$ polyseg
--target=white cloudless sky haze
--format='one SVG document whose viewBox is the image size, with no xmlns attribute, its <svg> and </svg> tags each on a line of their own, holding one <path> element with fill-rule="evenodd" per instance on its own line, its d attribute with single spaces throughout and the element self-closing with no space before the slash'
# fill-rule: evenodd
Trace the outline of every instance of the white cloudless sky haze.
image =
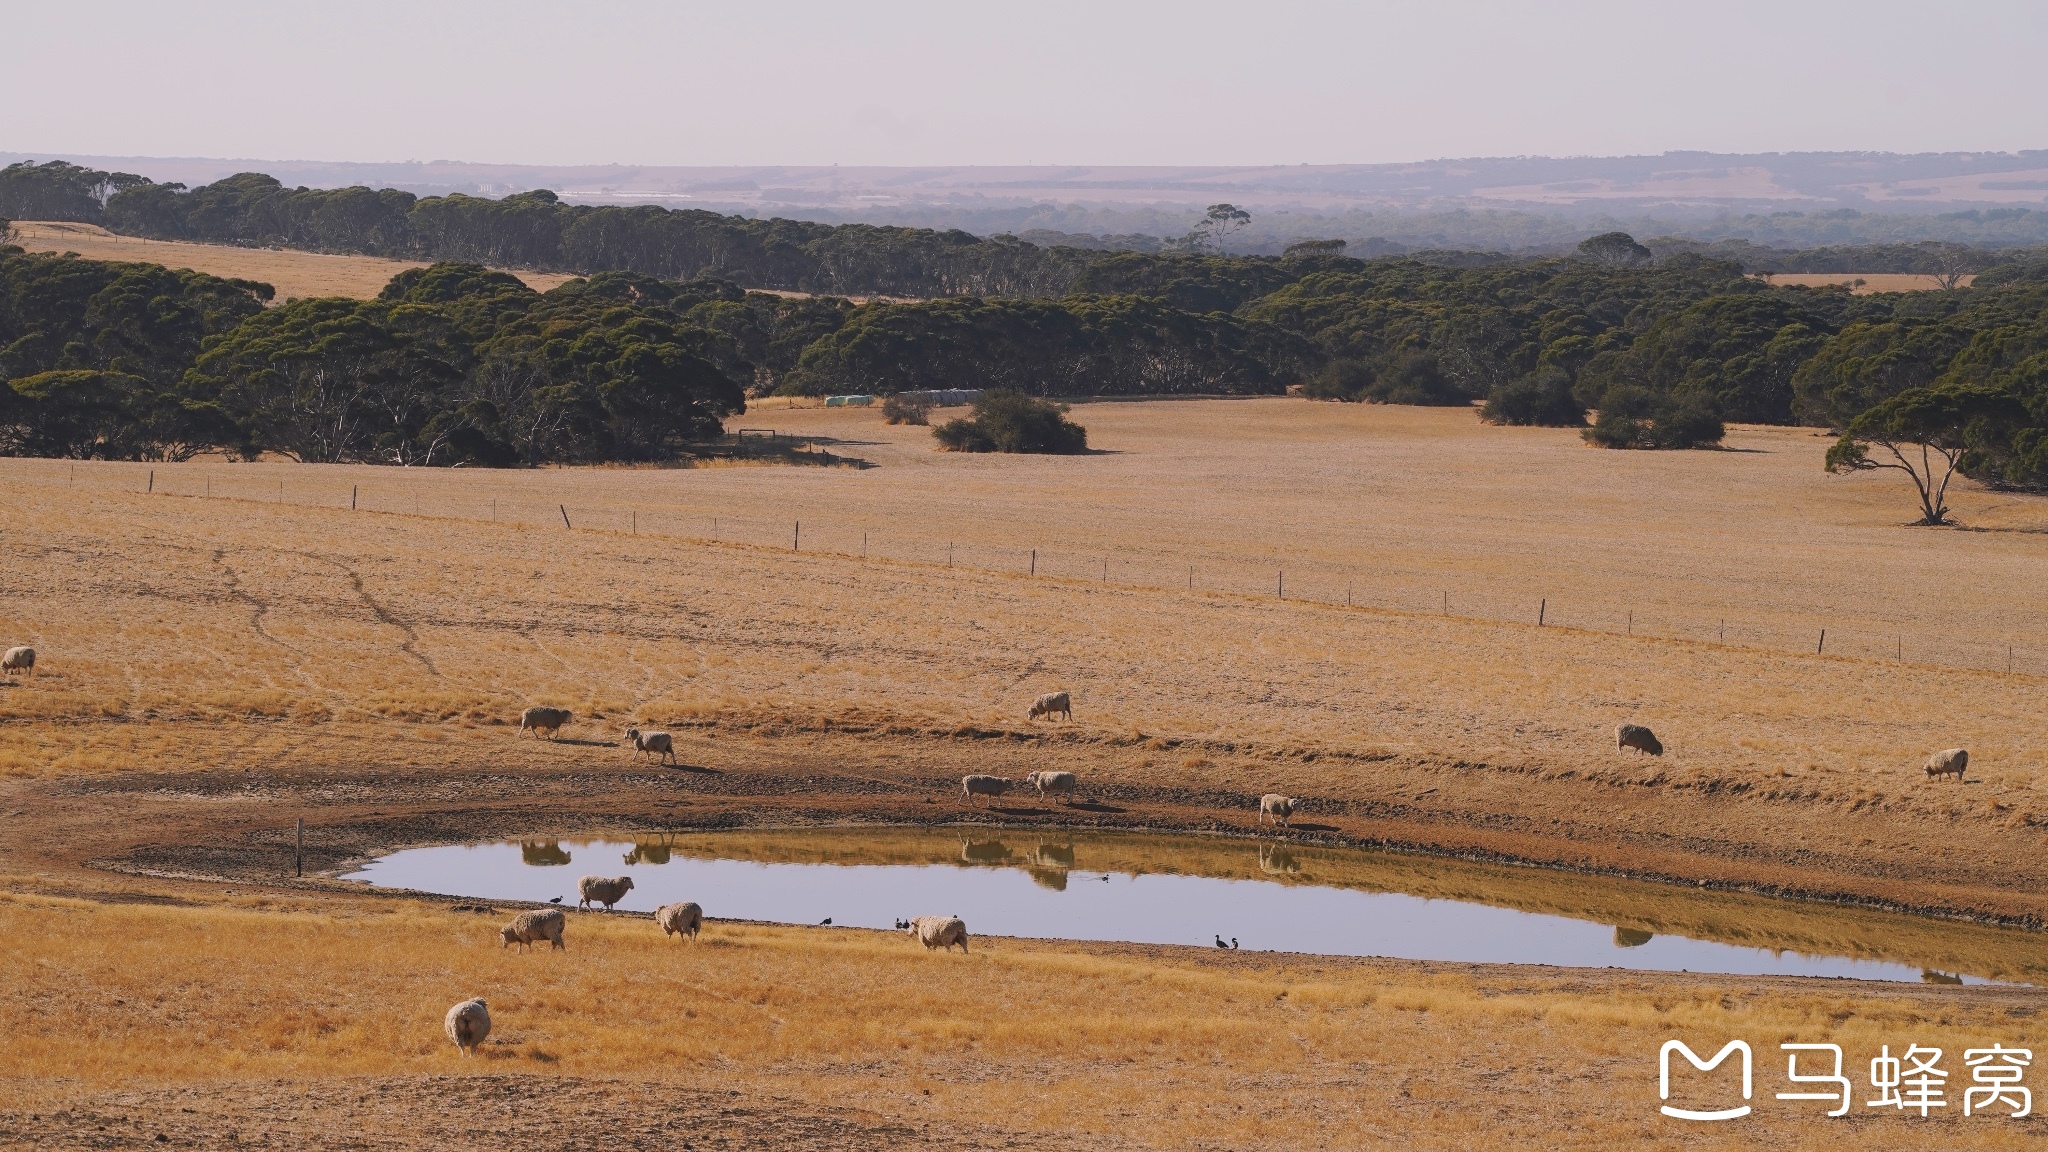
<svg viewBox="0 0 2048 1152">
<path fill-rule="evenodd" d="M 877 0 L 862 3 L 524 2 L 102 3 L 9 6 L 0 81 L 0 152 L 373 161 L 438 159 L 531 164 L 1232 164 L 1385 162 L 1458 156 L 1631 154 L 1690 149 L 1730 152 L 1861 149 L 1911 152 L 2048 148 L 2048 2 L 1810 2 L 1580 3 L 1084 2 L 978 3 Z"/>
</svg>

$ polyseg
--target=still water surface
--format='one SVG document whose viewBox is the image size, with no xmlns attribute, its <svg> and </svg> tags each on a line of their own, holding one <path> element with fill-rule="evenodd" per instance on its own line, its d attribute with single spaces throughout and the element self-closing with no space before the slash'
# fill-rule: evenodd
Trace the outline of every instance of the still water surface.
<svg viewBox="0 0 2048 1152">
<path fill-rule="evenodd" d="M 1218 938 L 1250 950 L 1467 962 L 1497 962 L 1737 974 L 1823 976 L 1945 983 L 2048 982 L 2048 940 L 2042 934 L 1528 869 L 1511 869 L 1355 850 L 1136 835 L 976 838 L 949 831 L 823 829 L 813 831 L 693 834 L 650 840 L 504 842 L 411 849 L 381 857 L 350 877 L 376 885 L 491 899 L 576 902 L 579 875 L 631 875 L 636 887 L 619 907 L 642 912 L 672 900 L 696 900 L 710 917 L 876 928 L 918 915 L 959 914 L 975 934 L 1213 946 Z"/>
</svg>

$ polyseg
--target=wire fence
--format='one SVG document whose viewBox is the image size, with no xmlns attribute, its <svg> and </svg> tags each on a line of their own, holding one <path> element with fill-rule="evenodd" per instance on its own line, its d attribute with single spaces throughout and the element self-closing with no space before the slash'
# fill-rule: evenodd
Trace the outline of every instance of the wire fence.
<svg viewBox="0 0 2048 1152">
<path fill-rule="evenodd" d="M 1168 542 L 1124 541 L 1112 548 L 948 539 L 943 535 L 864 527 L 813 516 L 768 517 L 672 503 L 622 505 L 616 492 L 600 497 L 573 484 L 545 493 L 507 489 L 480 471 L 448 483 L 453 473 L 437 470 L 431 488 L 393 480 L 277 475 L 235 464 L 215 468 L 13 460 L 0 475 L 39 486 L 122 491 L 172 498 L 214 499 L 501 524 L 507 527 L 647 536 L 695 545 L 729 545 L 1001 573 L 1082 584 L 1241 596 L 1313 604 L 1775 650 L 1789 654 L 1853 657 L 2031 676 L 2048 675 L 2048 643 L 2033 635 L 1964 636 L 1862 617 L 1776 612 L 1762 621 L 1732 612 L 1705 614 L 1696 607 L 1617 603 L 1612 594 L 1501 586 L 1457 570 L 1424 571 L 1396 564 L 1337 564 L 1272 556 L 1197 554 Z"/>
</svg>

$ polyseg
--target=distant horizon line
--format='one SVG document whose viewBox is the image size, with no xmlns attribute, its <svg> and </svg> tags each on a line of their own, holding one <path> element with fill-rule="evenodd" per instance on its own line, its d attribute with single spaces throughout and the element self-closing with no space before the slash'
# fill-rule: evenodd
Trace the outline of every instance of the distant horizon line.
<svg viewBox="0 0 2048 1152">
<path fill-rule="evenodd" d="M 1097 161 L 925 162 L 765 161 L 683 162 L 611 160 L 578 162 L 458 159 L 335 159 L 233 155 L 113 153 L 34 149 L 0 149 L 0 157 L 45 158 L 68 162 L 130 160 L 181 162 L 380 167 L 448 167 L 578 169 L 678 168 L 683 169 L 813 169 L 836 168 L 912 170 L 939 168 L 1024 169 L 1102 168 L 1136 170 L 1356 169 L 1505 161 L 1548 161 L 1653 160 L 1674 157 L 1732 158 L 1861 157 L 1907 159 L 1989 157 L 2019 159 L 2038 153 L 2048 158 L 2048 142 L 2041 147 L 2010 149 L 1965 149 L 1910 152 L 1878 149 L 1786 149 L 1736 152 L 1691 148 L 1668 148 L 1660 152 L 1575 153 L 1503 153 L 1487 155 L 1441 156 L 1389 161 L 1259 162 L 1187 161 L 1171 163 L 1134 163 Z"/>
</svg>

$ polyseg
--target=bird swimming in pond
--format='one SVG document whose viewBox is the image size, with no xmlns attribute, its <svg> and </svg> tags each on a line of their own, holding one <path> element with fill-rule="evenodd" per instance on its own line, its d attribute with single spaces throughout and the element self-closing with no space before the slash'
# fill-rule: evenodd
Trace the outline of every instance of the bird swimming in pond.
<svg viewBox="0 0 2048 1152">
<path fill-rule="evenodd" d="M 555 904 L 560 904 L 564 898 L 560 896 L 552 898 L 549 902 Z"/>
<path fill-rule="evenodd" d="M 1221 936 L 1217 935 L 1215 938 L 1215 945 L 1219 948 L 1225 948 L 1229 947 Z"/>
<path fill-rule="evenodd" d="M 832 919 L 830 916 L 820 922 L 821 926 L 832 925 Z"/>
</svg>

